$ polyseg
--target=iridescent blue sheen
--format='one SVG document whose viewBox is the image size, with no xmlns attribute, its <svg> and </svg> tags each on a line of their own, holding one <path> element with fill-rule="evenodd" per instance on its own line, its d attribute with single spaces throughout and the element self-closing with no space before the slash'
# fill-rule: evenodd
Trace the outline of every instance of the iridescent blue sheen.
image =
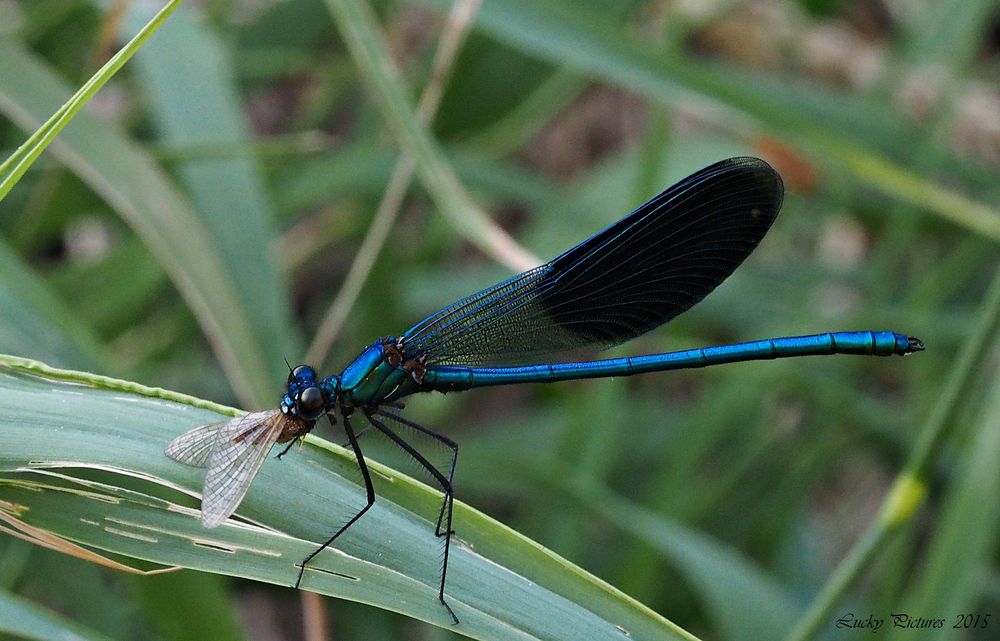
<svg viewBox="0 0 1000 641">
<path fill-rule="evenodd" d="M 375 502 L 374 486 L 350 419 L 357 413 L 426 468 L 445 492 L 435 531 L 445 542 L 438 598 L 456 625 L 459 621 L 445 597 L 453 512 L 453 479 L 459 446 L 453 440 L 400 416 L 400 399 L 418 392 L 448 392 L 486 386 L 620 376 L 738 362 L 813 355 L 850 354 L 880 356 L 904 355 L 924 349 L 919 339 L 889 331 L 840 332 L 778 338 L 657 354 L 600 360 L 557 362 L 567 352 L 595 351 L 626 342 L 669 321 L 704 298 L 742 263 L 766 234 L 780 210 L 784 192 L 780 177 L 764 160 L 736 157 L 710 166 L 677 183 L 614 224 L 548 262 L 437 311 L 398 337 L 386 337 L 372 343 L 339 375 L 318 380 L 312 367 L 300 366 L 291 371 L 278 411 L 257 412 L 239 419 L 193 429 L 174 440 L 165 452 L 173 459 L 208 469 L 201 513 L 207 528 L 223 522 L 236 508 L 274 442 L 292 444 L 311 430 L 324 414 L 332 424 L 339 415 L 365 484 L 367 504 L 299 565 L 297 588 L 310 561 L 359 519 Z M 450 466 L 439 469 L 399 434 L 400 427 L 428 436 L 451 450 Z"/>
</svg>

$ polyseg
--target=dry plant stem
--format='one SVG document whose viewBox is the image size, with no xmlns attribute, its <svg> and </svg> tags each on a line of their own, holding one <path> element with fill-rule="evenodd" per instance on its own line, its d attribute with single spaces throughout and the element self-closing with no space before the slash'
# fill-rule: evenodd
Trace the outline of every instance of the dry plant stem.
<svg viewBox="0 0 1000 641">
<path fill-rule="evenodd" d="M 324 316 L 306 356 L 306 362 L 319 364 L 323 362 L 342 328 L 349 312 L 356 302 L 395 221 L 414 174 L 415 166 L 411 157 L 404 152 L 399 157 L 375 216 L 340 290 Z M 458 52 L 480 4 L 480 0 L 456 0 L 446 21 L 436 53 L 431 76 L 421 96 L 416 113 L 421 124 L 429 125 L 439 105 L 445 83 L 452 70 Z"/>
<path fill-rule="evenodd" d="M 325 0 L 353 60 L 379 106 L 385 122 L 403 149 L 414 157 L 417 174 L 440 214 L 447 219 L 459 235 L 501 264 L 515 271 L 522 271 L 538 265 L 540 261 L 500 228 L 470 196 L 445 157 L 440 145 L 420 123 L 411 105 L 396 66 L 391 61 L 375 15 L 370 5 L 362 0 Z"/>
<path fill-rule="evenodd" d="M 332 638 L 329 627 L 329 622 L 324 605 L 324 600 L 322 596 L 316 593 L 304 591 L 301 598 L 303 618 L 303 636 L 306 641 L 324 641 Z"/>
</svg>

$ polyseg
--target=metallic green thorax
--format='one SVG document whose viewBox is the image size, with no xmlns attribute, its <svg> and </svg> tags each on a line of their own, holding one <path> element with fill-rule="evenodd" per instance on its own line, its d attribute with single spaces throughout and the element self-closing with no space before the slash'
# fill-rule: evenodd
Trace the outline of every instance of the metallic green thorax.
<svg viewBox="0 0 1000 641">
<path fill-rule="evenodd" d="M 421 390 L 420 386 L 414 376 L 413 370 L 400 364 L 393 364 L 391 357 L 396 347 L 396 338 L 387 337 L 372 344 L 346 368 L 340 378 L 340 400 L 347 407 L 369 407 L 380 403 L 392 401 Z"/>
</svg>

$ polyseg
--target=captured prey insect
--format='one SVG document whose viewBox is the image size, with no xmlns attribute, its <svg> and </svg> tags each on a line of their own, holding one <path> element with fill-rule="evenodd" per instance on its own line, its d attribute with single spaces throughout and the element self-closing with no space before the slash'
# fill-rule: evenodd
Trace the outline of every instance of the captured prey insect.
<svg viewBox="0 0 1000 641">
<path fill-rule="evenodd" d="M 778 338 L 667 353 L 593 361 L 551 362 L 550 355 L 571 350 L 599 350 L 628 341 L 666 322 L 693 306 L 727 278 L 761 241 L 778 214 L 783 198 L 782 178 L 765 162 L 755 158 L 735 158 L 715 163 L 672 186 L 614 224 L 552 260 L 437 311 L 401 335 L 380 338 L 365 349 L 341 374 L 320 379 L 312 368 L 302 364 L 291 371 L 279 408 L 196 428 L 177 437 L 165 451 L 171 459 L 207 469 L 202 500 L 202 521 L 207 528 L 217 526 L 235 511 L 274 443 L 291 444 L 313 429 L 317 420 L 326 415 L 332 424 L 339 415 L 362 476 L 368 503 L 302 562 L 294 585 L 298 588 L 308 563 L 356 522 L 376 500 L 371 477 L 352 422 L 356 412 L 428 470 L 444 492 L 434 532 L 445 541 L 438 597 L 456 624 L 458 620 L 444 596 L 452 534 L 453 483 L 458 447 L 453 440 L 400 416 L 400 399 L 417 392 L 448 392 L 485 386 L 617 376 L 795 356 L 845 354 L 884 356 L 909 354 L 924 349 L 920 339 L 888 331 L 841 332 Z M 450 465 L 440 470 L 397 433 L 395 426 L 406 426 L 441 442 L 450 450 Z"/>
</svg>

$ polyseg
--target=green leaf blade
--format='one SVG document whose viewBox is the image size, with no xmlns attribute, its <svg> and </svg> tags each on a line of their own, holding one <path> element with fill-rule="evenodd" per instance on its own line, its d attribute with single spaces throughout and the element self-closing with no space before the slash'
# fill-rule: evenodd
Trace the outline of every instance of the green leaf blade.
<svg viewBox="0 0 1000 641">
<path fill-rule="evenodd" d="M 225 418 L 212 405 L 165 391 L 78 373 L 54 370 L 19 359 L 4 358 L 0 372 L 0 415 L 5 417 L 0 436 L 0 500 L 19 507 L 17 515 L 31 525 L 100 550 L 165 565 L 176 565 L 285 585 L 294 584 L 297 564 L 365 501 L 354 461 L 347 451 L 312 437 L 281 460 L 266 463 L 237 513 L 258 525 L 229 521 L 214 530 L 204 530 L 190 502 L 163 488 L 177 488 L 193 495 L 201 485 L 202 471 L 175 463 L 161 453 L 170 438 L 199 423 Z M 467 506 L 456 504 L 457 538 L 453 544 L 446 595 L 463 624 L 455 631 L 480 639 L 628 639 L 694 638 L 613 588 Z M 450 628 L 450 619 L 436 599 L 442 549 L 429 518 L 436 514 L 441 494 L 376 462 L 370 462 L 379 501 L 335 546 L 320 553 L 308 569 L 302 585 L 315 591 L 378 606 Z M 94 470 L 119 472 L 93 480 Z M 508 566 L 493 559 L 518 559 Z"/>
</svg>

